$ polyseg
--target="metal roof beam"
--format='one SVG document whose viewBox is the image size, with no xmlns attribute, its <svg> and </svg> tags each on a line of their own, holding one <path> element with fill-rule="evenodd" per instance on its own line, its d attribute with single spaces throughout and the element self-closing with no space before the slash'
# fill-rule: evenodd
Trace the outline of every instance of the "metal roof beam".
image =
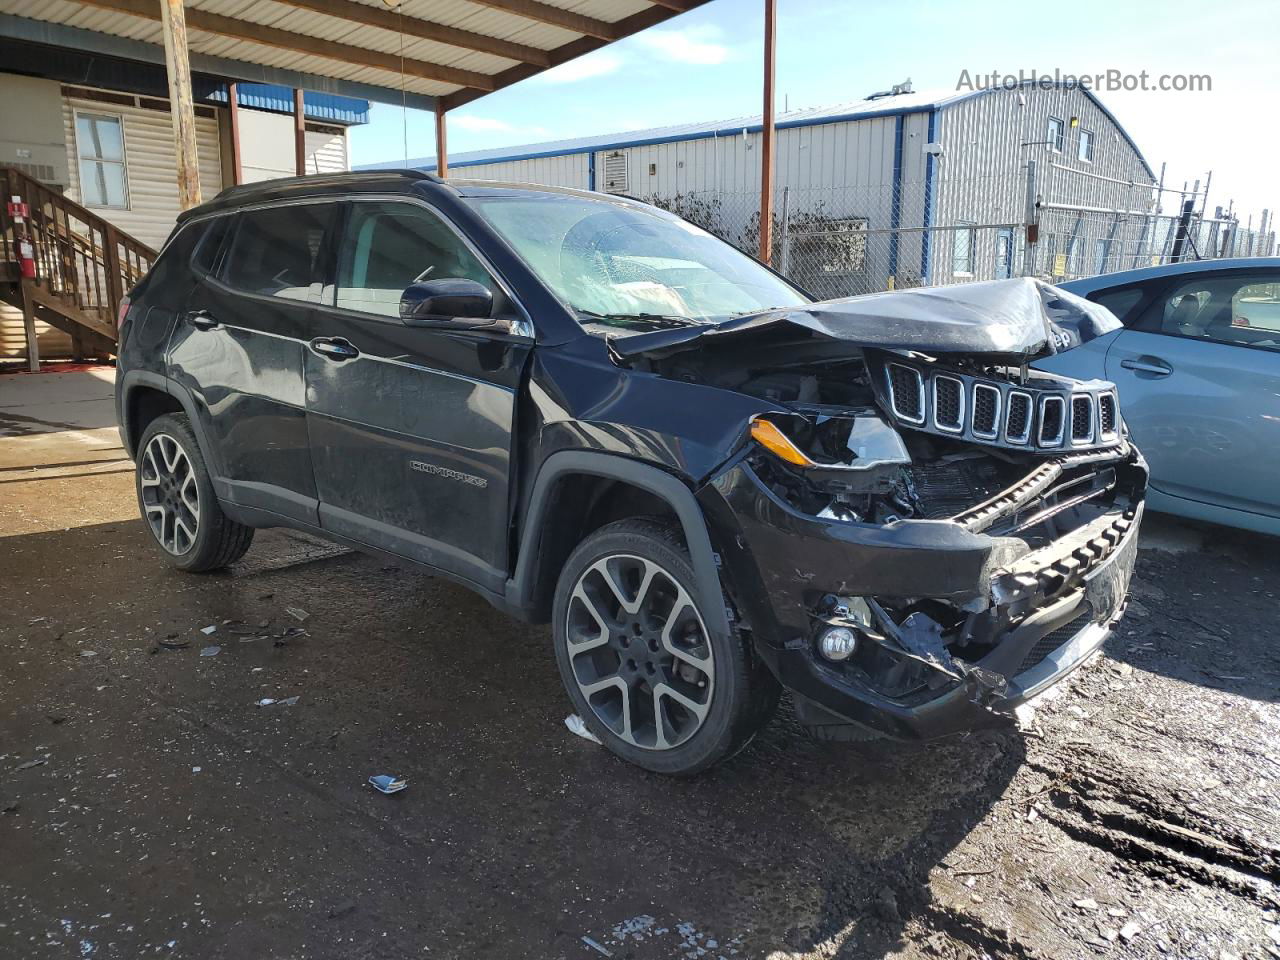
<svg viewBox="0 0 1280 960">
<path fill-rule="evenodd" d="M 617 35 L 613 40 L 627 37 L 676 16 L 680 11 L 656 5 L 610 25 Z M 611 41 L 590 34 L 550 50 L 551 66 L 556 66 L 608 45 Z M 494 89 L 501 89 L 532 76 L 541 71 L 526 65 L 520 65 L 498 73 L 492 78 L 495 83 Z M 444 109 L 449 110 L 478 99 L 484 93 L 468 90 L 461 90 L 443 97 Z M 521 5 L 531 0 L 473 0 L 491 6 L 509 3 Z M 692 9 L 703 4 L 708 0 L 682 0 Z"/>
<path fill-rule="evenodd" d="M 399 106 L 403 103 L 414 109 L 435 110 L 436 98 L 394 87 L 337 78 L 192 52 L 189 56 L 193 70 L 209 77 L 275 85 Z M 0 13 L 0 38 L 35 47 L 45 47 L 104 61 L 129 61 L 165 67 L 164 47 L 155 44 L 79 28 Z M 56 76 L 51 78 L 70 83 L 87 83 L 87 76 Z M 164 96 L 163 90 L 158 89 L 146 95 Z"/>
<path fill-rule="evenodd" d="M 190 29 L 361 66 L 375 68 L 485 92 L 497 89 L 495 76 L 425 62 L 400 58 L 396 55 L 295 33 L 276 28 L 215 14 L 196 8 L 189 8 L 186 19 Z M 161 14 L 159 5 L 149 0 L 75 0 L 80 4 L 158 21 Z"/>
<path fill-rule="evenodd" d="M 406 16 L 393 9 L 385 9 L 347 0 L 275 0 L 282 4 L 354 22 L 372 25 L 394 32 L 416 37 L 543 67 L 550 66 L 549 51 L 526 45 L 479 34 L 415 17 Z"/>
<path fill-rule="evenodd" d="M 533 0 L 471 0 L 471 2 L 542 23 L 553 25 L 603 41 L 614 41 L 626 35 L 619 30 L 622 21 L 611 23 L 586 16 Z"/>
</svg>

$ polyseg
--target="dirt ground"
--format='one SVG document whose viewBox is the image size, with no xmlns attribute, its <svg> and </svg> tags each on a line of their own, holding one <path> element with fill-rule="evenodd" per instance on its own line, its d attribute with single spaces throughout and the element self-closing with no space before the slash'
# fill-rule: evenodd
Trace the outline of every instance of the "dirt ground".
<svg viewBox="0 0 1280 960">
<path fill-rule="evenodd" d="M 767 732 L 735 760 L 692 782 L 664 780 L 623 764 L 565 729 L 566 706 L 545 629 L 520 626 L 459 587 L 283 531 L 261 532 L 247 558 L 226 574 L 194 576 L 168 571 L 143 531 L 110 409 L 110 373 L 0 377 L 0 958 L 590 958 L 1027 957 L 1280 958 L 1280 642 L 1276 627 L 1280 553 L 1271 539 L 1150 519 L 1128 619 L 1100 657 L 1010 728 L 921 746 L 822 747 L 803 738 L 786 707 Z M 409 789 L 386 797 L 364 785 L 379 772 L 407 777 Z"/>
</svg>

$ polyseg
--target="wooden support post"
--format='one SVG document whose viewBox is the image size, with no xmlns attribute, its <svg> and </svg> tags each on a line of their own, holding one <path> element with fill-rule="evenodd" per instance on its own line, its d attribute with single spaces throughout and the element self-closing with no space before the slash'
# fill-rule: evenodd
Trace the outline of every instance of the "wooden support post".
<svg viewBox="0 0 1280 960">
<path fill-rule="evenodd" d="M 306 176 L 305 110 L 303 90 L 294 88 L 294 130 L 295 152 L 295 171 L 297 176 Z"/>
<path fill-rule="evenodd" d="M 243 181 L 243 176 L 238 107 L 238 84 L 233 81 L 228 84 L 228 100 L 232 169 L 233 185 L 240 185 Z"/>
<path fill-rule="evenodd" d="M 760 239 L 759 260 L 767 265 L 771 262 L 772 242 L 772 219 L 774 172 L 774 139 L 775 135 L 774 102 L 776 27 L 776 0 L 764 0 L 764 47 L 763 64 L 764 70 L 763 85 L 764 91 L 762 120 L 761 165 L 762 171 L 760 205 Z"/>
<path fill-rule="evenodd" d="M 24 278 L 20 283 L 24 330 L 27 348 L 28 365 L 31 372 L 38 372 L 40 368 L 40 359 L 39 348 L 35 326 L 35 302 L 30 289 L 33 281 Z"/>
<path fill-rule="evenodd" d="M 435 109 L 435 134 L 436 142 L 437 176 L 445 179 L 448 175 L 446 109 L 441 100 L 437 98 Z"/>
<path fill-rule="evenodd" d="M 176 167 L 180 208 L 186 210 L 201 203 L 195 123 L 185 15 L 183 0 L 160 0 L 161 14 L 169 89 L 170 107 L 177 159 Z"/>
</svg>

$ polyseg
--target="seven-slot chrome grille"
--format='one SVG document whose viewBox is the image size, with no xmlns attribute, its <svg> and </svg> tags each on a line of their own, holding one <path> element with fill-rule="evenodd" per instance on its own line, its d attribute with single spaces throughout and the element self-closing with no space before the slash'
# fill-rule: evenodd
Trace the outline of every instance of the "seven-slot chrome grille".
<svg viewBox="0 0 1280 960">
<path fill-rule="evenodd" d="M 884 384 L 890 409 L 901 424 L 932 432 L 1006 447 L 1048 451 L 1105 447 L 1119 443 L 1119 409 L 1113 385 L 1100 381 L 1082 383 L 1046 378 L 1018 384 L 888 359 L 884 364 Z"/>
</svg>

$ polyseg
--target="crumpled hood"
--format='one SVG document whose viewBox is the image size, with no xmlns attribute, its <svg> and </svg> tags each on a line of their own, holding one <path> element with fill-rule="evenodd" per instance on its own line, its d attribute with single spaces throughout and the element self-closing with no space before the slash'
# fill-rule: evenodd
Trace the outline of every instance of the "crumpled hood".
<svg viewBox="0 0 1280 960">
<path fill-rule="evenodd" d="M 916 288 L 820 302 L 797 308 L 754 314 L 711 325 L 699 325 L 610 338 L 611 347 L 620 358 L 669 354 L 730 338 L 736 341 L 786 325 L 807 329 L 818 335 L 863 347 L 939 354 L 960 353 L 984 355 L 1021 362 L 1068 350 L 1122 326 L 1110 310 L 1032 277 L 935 287 Z"/>
</svg>

